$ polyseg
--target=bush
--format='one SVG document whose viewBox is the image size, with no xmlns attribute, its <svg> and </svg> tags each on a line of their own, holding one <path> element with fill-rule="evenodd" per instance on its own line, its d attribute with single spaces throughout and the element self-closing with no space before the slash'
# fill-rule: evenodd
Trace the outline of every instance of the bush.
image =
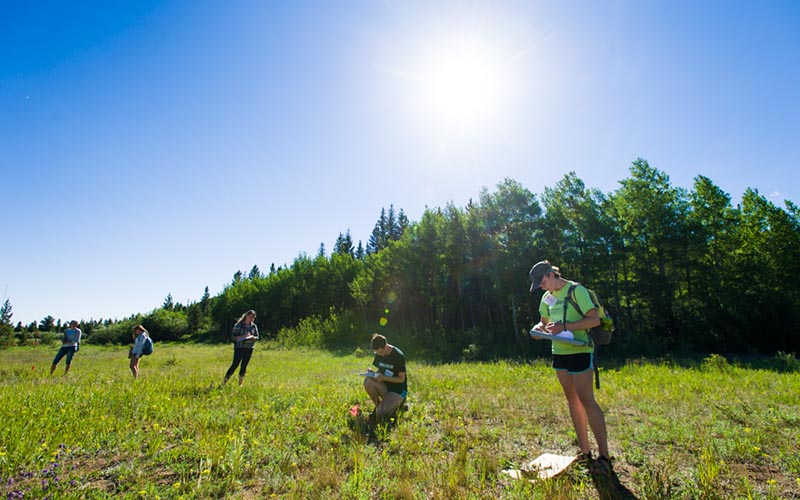
<svg viewBox="0 0 800 500">
<path fill-rule="evenodd" d="M 725 357 L 721 355 L 717 354 L 712 354 L 704 359 L 701 366 L 704 371 L 713 371 L 726 372 L 730 370 L 731 366 Z"/>
<path fill-rule="evenodd" d="M 187 318 L 185 313 L 181 311 L 171 311 L 163 309 L 157 309 L 142 319 L 141 323 L 149 333 L 151 337 L 155 341 L 171 341 L 178 340 L 185 335 L 189 333 L 189 327 Z"/>
<path fill-rule="evenodd" d="M 777 371 L 784 372 L 793 372 L 800 371 L 800 362 L 793 353 L 785 353 L 779 350 L 774 357 L 774 367 Z"/>
<path fill-rule="evenodd" d="M 109 344 L 127 344 L 132 342 L 132 328 L 140 323 L 138 318 L 134 318 L 96 328 L 88 342 L 92 344 L 108 345 Z"/>
</svg>

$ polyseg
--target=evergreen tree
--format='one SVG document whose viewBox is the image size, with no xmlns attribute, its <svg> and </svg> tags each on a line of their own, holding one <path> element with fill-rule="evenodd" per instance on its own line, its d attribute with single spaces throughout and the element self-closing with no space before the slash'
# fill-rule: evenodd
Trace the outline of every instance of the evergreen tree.
<svg viewBox="0 0 800 500">
<path fill-rule="evenodd" d="M 162 309 L 170 311 L 174 310 L 175 306 L 171 293 L 168 293 L 167 297 L 166 297 L 162 306 Z"/>
<path fill-rule="evenodd" d="M 388 219 L 386 214 L 386 210 L 382 207 L 380 216 L 369 238 L 366 250 L 368 254 L 374 254 L 385 248 L 388 241 Z"/>
<path fill-rule="evenodd" d="M 358 245 L 355 251 L 355 258 L 358 260 L 364 260 L 366 253 L 361 240 L 359 240 Z"/>
<path fill-rule="evenodd" d="M 254 265 L 250 271 L 248 275 L 248 279 L 251 280 L 251 281 L 262 277 L 260 270 L 257 265 Z"/>
<path fill-rule="evenodd" d="M 53 330 L 55 326 L 55 318 L 49 315 L 42 319 L 39 325 L 39 330 L 43 332 L 49 332 Z"/>
<path fill-rule="evenodd" d="M 13 315 L 10 299 L 6 299 L 0 309 L 0 342 L 6 345 L 11 345 L 14 341 L 14 329 L 12 326 L 11 319 Z M 21 326 L 21 321 L 18 326 Z"/>
<path fill-rule="evenodd" d="M 243 274 L 240 270 L 235 273 L 234 274 L 232 282 L 233 286 L 234 285 L 242 281 Z"/>
<path fill-rule="evenodd" d="M 204 315 L 208 313 L 209 303 L 210 299 L 210 295 L 208 286 L 205 286 L 203 294 L 200 301 L 200 309 Z"/>
<path fill-rule="evenodd" d="M 333 253 L 336 254 L 354 256 L 353 242 L 350 234 L 350 230 L 348 229 L 345 235 L 339 234 L 335 243 Z"/>
</svg>

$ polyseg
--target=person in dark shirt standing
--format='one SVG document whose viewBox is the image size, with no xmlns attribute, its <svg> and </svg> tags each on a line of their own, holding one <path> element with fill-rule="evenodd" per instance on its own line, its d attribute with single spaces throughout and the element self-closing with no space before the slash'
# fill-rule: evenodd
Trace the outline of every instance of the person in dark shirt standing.
<svg viewBox="0 0 800 500">
<path fill-rule="evenodd" d="M 259 339 L 259 334 L 257 326 L 254 322 L 256 315 L 255 310 L 249 310 L 243 314 L 234 326 L 232 334 L 234 345 L 234 355 L 232 363 L 224 376 L 223 386 L 233 374 L 238 366 L 241 365 L 239 372 L 239 386 L 243 384 L 244 379 L 248 365 L 253 353 L 255 341 Z"/>
<path fill-rule="evenodd" d="M 369 369 L 364 381 L 365 390 L 375 404 L 375 413 L 378 418 L 391 417 L 407 398 L 407 384 L 406 363 L 404 353 L 395 346 L 388 344 L 384 336 L 375 333 L 372 337 L 371 344 L 375 357 L 373 361 L 376 370 Z"/>
</svg>

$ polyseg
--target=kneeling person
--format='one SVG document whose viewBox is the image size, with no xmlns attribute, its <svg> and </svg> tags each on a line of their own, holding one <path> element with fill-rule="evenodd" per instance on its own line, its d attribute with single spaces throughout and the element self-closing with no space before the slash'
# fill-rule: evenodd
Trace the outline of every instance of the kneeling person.
<svg viewBox="0 0 800 500">
<path fill-rule="evenodd" d="M 392 416 L 405 400 L 407 395 L 407 386 L 406 365 L 404 353 L 395 346 L 388 344 L 384 336 L 375 333 L 372 337 L 371 343 L 375 356 L 373 363 L 377 370 L 368 370 L 376 375 L 365 377 L 364 386 L 366 391 L 376 406 L 375 413 L 378 418 L 384 418 Z"/>
</svg>

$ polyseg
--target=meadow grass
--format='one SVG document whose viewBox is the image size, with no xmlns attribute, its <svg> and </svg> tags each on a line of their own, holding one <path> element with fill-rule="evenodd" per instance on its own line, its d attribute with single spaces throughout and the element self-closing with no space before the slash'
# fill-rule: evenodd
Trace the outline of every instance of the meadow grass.
<svg viewBox="0 0 800 500">
<path fill-rule="evenodd" d="M 140 380 L 132 380 L 124 347 L 84 346 L 75 356 L 71 373 L 63 377 L 63 360 L 53 376 L 48 369 L 56 348 L 20 347 L 0 351 L 0 493 L 8 498 L 85 498 L 492 499 L 588 499 L 614 496 L 591 470 L 577 464 L 555 479 L 537 483 L 511 479 L 501 469 L 520 465 L 545 452 L 575 454 L 578 450 L 563 396 L 548 361 L 438 364 L 409 359 L 410 406 L 393 429 L 379 429 L 377 444 L 348 426 L 349 408 L 355 403 L 372 410 L 357 373 L 371 364 L 371 355 L 280 348 L 263 342 L 256 349 L 243 387 L 236 386 L 236 375 L 224 388 L 219 385 L 233 354 L 230 345 L 157 344 L 154 355 L 142 359 Z M 691 498 L 800 498 L 800 377 L 798 373 L 736 366 L 717 356 L 698 364 L 638 360 L 602 371 L 602 389 L 595 394 L 605 411 L 617 480 L 616 497 L 648 499 Z"/>
</svg>

